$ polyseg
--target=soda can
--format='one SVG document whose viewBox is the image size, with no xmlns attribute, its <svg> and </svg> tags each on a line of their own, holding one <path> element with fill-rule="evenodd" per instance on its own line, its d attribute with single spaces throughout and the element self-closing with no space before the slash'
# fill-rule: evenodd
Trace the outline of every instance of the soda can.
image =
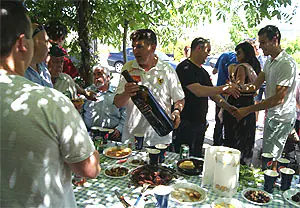
<svg viewBox="0 0 300 208">
<path fill-rule="evenodd" d="M 103 150 L 103 137 L 99 136 L 96 136 L 94 139 L 94 144 L 96 149 L 100 154 Z"/>
<path fill-rule="evenodd" d="M 189 158 L 189 146 L 185 144 L 182 144 L 180 148 L 180 159 L 185 159 Z"/>
</svg>

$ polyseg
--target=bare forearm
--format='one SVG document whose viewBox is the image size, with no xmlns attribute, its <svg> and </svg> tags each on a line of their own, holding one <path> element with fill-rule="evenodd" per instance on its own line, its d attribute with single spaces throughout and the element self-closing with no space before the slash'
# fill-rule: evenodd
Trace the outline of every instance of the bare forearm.
<svg viewBox="0 0 300 208">
<path fill-rule="evenodd" d="M 120 108 L 125 106 L 130 98 L 129 94 L 128 96 L 124 91 L 122 94 L 118 94 L 116 96 L 115 94 L 114 103 L 116 106 L 116 107 Z"/>
<path fill-rule="evenodd" d="M 224 109 L 227 110 L 229 109 L 231 105 L 227 103 L 227 102 L 223 97 L 219 95 L 214 95 L 216 96 L 212 96 L 210 97 L 219 107 Z"/>
<path fill-rule="evenodd" d="M 284 100 L 278 95 L 275 95 L 257 104 L 247 107 L 250 112 L 250 113 L 262 110 L 268 109 L 276 106 L 282 104 Z"/>
</svg>

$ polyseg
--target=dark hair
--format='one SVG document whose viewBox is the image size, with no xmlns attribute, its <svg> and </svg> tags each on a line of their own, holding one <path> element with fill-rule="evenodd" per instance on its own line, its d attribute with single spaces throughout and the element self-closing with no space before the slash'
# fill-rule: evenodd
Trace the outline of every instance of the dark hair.
<svg viewBox="0 0 300 208">
<path fill-rule="evenodd" d="M 31 24 L 30 20 L 26 14 L 26 10 L 20 1 L 14 0 L 10 0 L 12 1 L 1 1 L 0 8 L 1 36 L 0 34 L 1 39 L 1 43 L 0 56 L 3 57 L 7 56 L 10 52 L 11 51 L 13 46 L 21 34 L 25 34 L 25 38 L 30 39 L 31 37 L 30 30 L 31 32 Z"/>
<path fill-rule="evenodd" d="M 206 43 L 210 43 L 210 40 L 209 39 L 205 39 L 201 37 L 197 37 L 199 38 L 196 38 L 192 41 L 191 46 L 191 51 L 194 51 L 197 46 L 199 45 L 201 45 L 199 46 L 203 48 Z"/>
<path fill-rule="evenodd" d="M 52 20 L 54 21 L 50 21 L 45 25 L 45 29 L 50 39 L 54 41 L 58 41 L 62 36 L 65 37 L 68 33 L 67 27 L 59 21 L 57 20 Z"/>
<path fill-rule="evenodd" d="M 141 29 L 134 31 L 130 36 L 130 40 L 135 41 L 143 40 L 148 43 L 157 45 L 157 39 L 156 35 L 152 30 L 148 29 Z"/>
<path fill-rule="evenodd" d="M 270 25 L 269 25 L 265 26 L 266 27 L 260 29 L 258 33 L 259 37 L 260 36 L 264 34 L 266 34 L 269 40 L 272 40 L 274 37 L 278 39 L 278 44 L 280 44 L 281 34 L 279 30 L 276 26 Z"/>
<path fill-rule="evenodd" d="M 252 66 L 257 75 L 261 72 L 261 67 L 259 62 L 255 54 L 255 51 L 253 47 L 249 42 L 246 41 L 239 44 L 235 47 L 235 51 L 237 52 L 240 48 L 243 51 L 244 55 L 244 62 L 247 63 Z"/>
</svg>

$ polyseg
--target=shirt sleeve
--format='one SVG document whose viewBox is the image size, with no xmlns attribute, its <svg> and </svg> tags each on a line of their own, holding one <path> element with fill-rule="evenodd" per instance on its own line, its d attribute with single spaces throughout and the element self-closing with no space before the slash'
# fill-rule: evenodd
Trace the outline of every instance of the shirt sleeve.
<svg viewBox="0 0 300 208">
<path fill-rule="evenodd" d="M 279 69 L 278 72 L 277 78 L 277 82 L 276 84 L 280 86 L 284 86 L 291 87 L 293 83 L 294 79 L 293 78 L 295 75 L 296 67 L 294 63 L 287 61 L 281 62 L 278 68 Z"/>
<path fill-rule="evenodd" d="M 120 108 L 119 107 L 120 117 L 121 115 L 120 120 L 118 126 L 117 125 L 116 129 L 119 130 L 120 134 L 121 132 L 121 135 L 123 130 L 126 117 L 126 108 L 122 108 L 124 107 Z"/>
<path fill-rule="evenodd" d="M 57 105 L 56 111 L 54 116 L 55 122 L 54 120 L 53 124 L 56 128 L 57 136 L 59 143 L 59 147 L 63 158 L 65 162 L 70 163 L 75 163 L 80 162 L 88 158 L 92 155 L 95 150 L 93 143 L 90 138 L 84 123 L 80 115 L 75 108 L 71 102 L 64 96 L 59 96 L 59 105 Z"/>
</svg>

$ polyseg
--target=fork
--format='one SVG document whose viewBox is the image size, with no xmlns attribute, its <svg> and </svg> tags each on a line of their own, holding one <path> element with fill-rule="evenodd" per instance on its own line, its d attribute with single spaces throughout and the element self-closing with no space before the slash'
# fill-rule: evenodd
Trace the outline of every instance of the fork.
<svg viewBox="0 0 300 208">
<path fill-rule="evenodd" d="M 139 195 L 135 203 L 134 202 L 134 206 L 135 208 L 138 204 L 138 203 L 140 200 L 143 194 L 151 184 L 147 183 L 145 183 L 144 182 L 143 187 L 140 194 Z"/>
</svg>

